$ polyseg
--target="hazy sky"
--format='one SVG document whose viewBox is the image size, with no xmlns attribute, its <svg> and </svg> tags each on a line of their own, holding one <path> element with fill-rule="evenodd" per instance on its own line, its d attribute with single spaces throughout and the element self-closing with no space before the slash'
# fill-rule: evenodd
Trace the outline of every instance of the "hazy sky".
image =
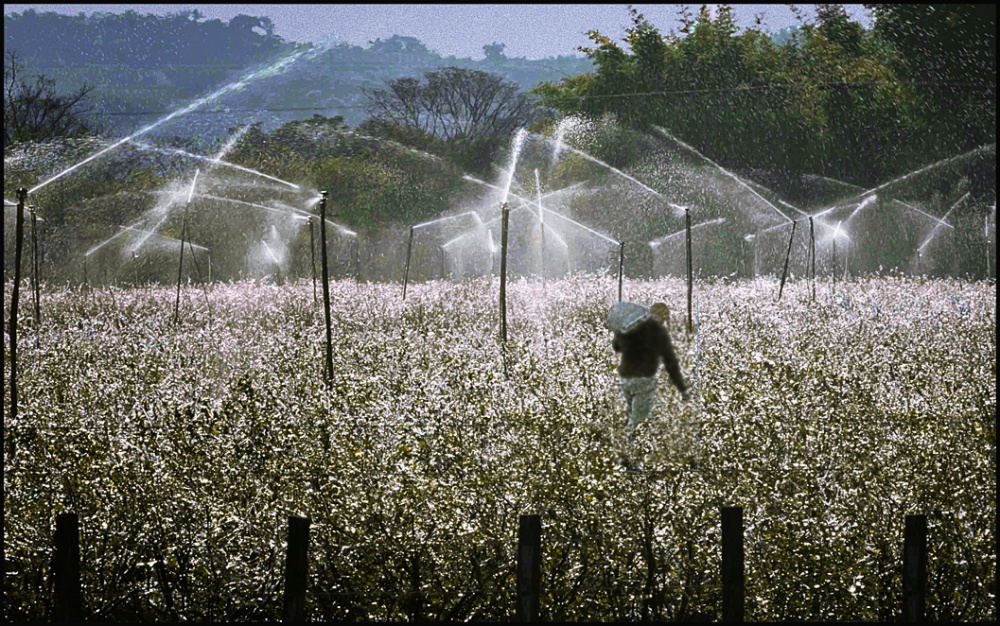
<svg viewBox="0 0 1000 626">
<path fill-rule="evenodd" d="M 483 46 L 495 42 L 506 44 L 506 56 L 534 59 L 578 53 L 577 47 L 591 44 L 585 33 L 593 29 L 620 41 L 630 23 L 627 4 L 334 4 L 325 5 L 211 4 L 4 4 L 4 13 L 21 12 L 32 7 L 37 12 L 53 11 L 73 15 L 98 11 L 121 12 L 130 9 L 140 13 L 167 14 L 196 8 L 206 17 L 227 21 L 239 14 L 270 17 L 278 35 L 289 41 L 319 41 L 330 35 L 352 45 L 367 45 L 370 41 L 395 35 L 412 36 L 444 56 L 483 58 Z M 754 25 L 756 15 L 762 16 L 764 30 L 772 32 L 798 23 L 787 4 L 739 4 L 733 6 L 738 25 L 742 28 Z M 678 11 L 683 5 L 652 5 L 636 4 L 636 8 L 662 33 L 679 30 Z M 869 25 L 871 20 L 863 5 L 844 5 L 853 20 Z M 798 5 L 810 21 L 815 17 L 814 5 Z M 701 4 L 686 5 L 696 14 Z"/>
</svg>

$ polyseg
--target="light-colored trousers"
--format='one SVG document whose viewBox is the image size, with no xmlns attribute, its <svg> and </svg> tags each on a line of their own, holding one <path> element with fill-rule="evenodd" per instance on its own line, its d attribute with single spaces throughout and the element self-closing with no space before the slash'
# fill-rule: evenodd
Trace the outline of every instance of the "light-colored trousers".
<svg viewBox="0 0 1000 626">
<path fill-rule="evenodd" d="M 651 416 L 655 403 L 656 397 L 657 379 L 655 375 L 650 377 L 626 378 L 620 378 L 620 387 L 627 404 L 628 419 L 626 431 L 631 442 L 634 431 L 639 422 Z"/>
</svg>

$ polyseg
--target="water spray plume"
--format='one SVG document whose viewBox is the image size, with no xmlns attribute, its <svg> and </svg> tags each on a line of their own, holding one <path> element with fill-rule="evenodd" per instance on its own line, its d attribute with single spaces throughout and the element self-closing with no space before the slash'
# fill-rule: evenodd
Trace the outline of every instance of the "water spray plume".
<svg viewBox="0 0 1000 626">
<path fill-rule="evenodd" d="M 793 221 L 772 203 L 762 196 L 745 182 L 709 158 L 702 154 L 696 149 L 672 135 L 663 128 L 657 125 L 653 127 L 669 139 L 677 143 L 695 154 L 710 164 L 748 190 L 753 195 L 761 200 L 789 222 Z"/>
<path fill-rule="evenodd" d="M 415 225 L 411 228 L 416 229 L 433 225 L 447 221 L 453 220 L 468 215 L 472 215 L 473 217 L 478 219 L 478 214 L 474 211 L 470 210 L 462 213 L 450 216 L 447 216 L 426 222 Z"/>
<path fill-rule="evenodd" d="M 128 142 L 153 130 L 163 124 L 175 118 L 190 112 L 223 96 L 243 88 L 249 83 L 259 78 L 271 76 L 279 72 L 303 55 L 307 51 L 301 50 L 294 52 L 265 68 L 252 73 L 241 79 L 223 87 L 209 95 L 199 99 L 184 107 L 165 116 L 157 121 L 118 141 L 40 183 L 31 189 L 29 193 L 35 192 L 84 165 L 102 156 L 108 152 Z"/>
<path fill-rule="evenodd" d="M 298 191 L 302 188 L 296 184 L 256 170 L 216 158 L 212 158 L 192 153 L 188 151 L 178 148 L 165 148 L 154 146 L 140 142 L 133 142 L 139 149 L 154 151 L 166 154 L 171 154 L 199 160 L 211 164 L 226 167 L 270 180 L 289 187 L 294 190 Z"/>
<path fill-rule="evenodd" d="M 218 164 L 223 163 L 222 158 L 231 151 L 251 127 L 248 123 L 241 127 L 230 137 L 212 160 L 214 163 Z"/>
<path fill-rule="evenodd" d="M 866 196 L 880 190 L 936 168 L 943 166 L 957 160 L 968 157 L 987 150 L 991 148 L 995 149 L 995 143 L 993 144 L 983 145 L 968 152 L 936 162 L 904 175 L 891 180 L 876 187 L 863 192 L 858 196 Z"/>
<path fill-rule="evenodd" d="M 191 203 L 194 193 L 197 181 L 198 176 L 201 170 L 196 168 L 196 171 L 192 181 L 187 200 L 187 204 Z"/>
<path fill-rule="evenodd" d="M 161 240 L 166 241 L 180 243 L 180 240 L 169 236 L 136 228 L 129 226 L 119 226 L 123 230 L 117 236 L 122 234 L 125 232 L 131 232 L 145 236 L 148 238 L 154 237 Z M 209 248 L 194 244 L 189 241 L 186 242 L 189 247 L 200 251 L 209 252 Z M 129 250 L 132 256 L 135 257 L 137 248 L 134 247 Z"/>
<path fill-rule="evenodd" d="M 686 233 L 688 229 L 684 229 L 677 232 L 669 234 L 649 242 L 649 245 L 654 248 L 660 245 L 664 242 L 670 239 Z M 690 230 L 694 230 L 702 227 L 720 224 L 726 221 L 726 217 L 721 217 L 694 225 L 692 225 Z M 788 224 L 784 224 L 780 226 L 785 226 Z"/>
<path fill-rule="evenodd" d="M 532 134 L 533 137 L 537 137 L 547 142 L 555 143 L 559 151 L 563 150 L 567 150 L 598 165 L 606 168 L 616 174 L 634 183 L 661 200 L 665 200 L 663 195 L 640 181 L 620 170 L 594 157 L 583 151 L 572 147 L 557 139 L 555 140 L 544 135 Z M 676 211 L 679 207 L 675 204 L 669 202 L 668 205 Z"/>
<path fill-rule="evenodd" d="M 845 221 L 849 223 L 854 217 L 858 213 L 865 208 L 877 201 L 877 195 L 873 194 L 863 199 Z M 838 226 L 839 229 L 839 223 Z"/>
<path fill-rule="evenodd" d="M 946 222 L 942 219 L 928 213 L 914 206 L 896 199 L 892 200 L 906 208 L 923 215 L 946 227 L 954 229 L 952 225 Z"/>
<path fill-rule="evenodd" d="M 512 151 L 504 187 L 502 189 L 502 197 L 501 204 L 507 203 L 510 188 L 513 178 L 518 158 L 524 142 L 525 138 L 528 134 L 527 130 L 523 128 L 519 128 L 515 135 L 512 145 Z"/>
<path fill-rule="evenodd" d="M 265 240 L 262 239 L 261 242 L 268 254 L 276 265 L 281 265 L 279 260 Z"/>
<path fill-rule="evenodd" d="M 778 203 L 797 212 L 804 217 L 808 217 L 809 215 L 808 213 L 794 206 L 783 200 L 778 199 Z"/>
<path fill-rule="evenodd" d="M 946 224 L 946 219 L 962 202 L 970 196 L 970 192 L 966 192 L 963 196 L 958 199 L 949 209 L 940 221 L 940 223 L 935 225 L 928 237 L 921 245 L 918 249 L 918 253 L 922 253 L 925 247 L 933 240 L 942 224 Z"/>
<path fill-rule="evenodd" d="M 597 236 L 617 246 L 619 241 L 592 229 L 578 222 L 551 210 L 547 210 L 549 215 L 558 217 L 588 231 Z M 501 190 L 496 186 L 466 174 L 462 178 L 493 189 Z M 514 194 L 509 194 L 514 198 L 527 204 L 538 207 L 537 203 Z"/>
</svg>

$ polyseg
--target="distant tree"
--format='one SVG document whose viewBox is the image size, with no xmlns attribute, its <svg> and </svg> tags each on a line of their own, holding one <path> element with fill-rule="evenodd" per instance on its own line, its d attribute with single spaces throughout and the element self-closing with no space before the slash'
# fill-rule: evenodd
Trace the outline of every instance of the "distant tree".
<svg viewBox="0 0 1000 626">
<path fill-rule="evenodd" d="M 81 136 L 93 130 L 85 118 L 87 111 L 85 107 L 86 99 L 93 87 L 85 85 L 68 94 L 58 94 L 54 80 L 42 74 L 30 74 L 19 60 L 16 51 L 5 52 L 4 75 L 4 147 L 23 141 L 42 141 L 62 137 Z"/>
<path fill-rule="evenodd" d="M 485 57 L 487 61 L 498 62 L 506 60 L 507 58 L 504 53 L 505 45 L 506 44 L 494 42 L 492 44 L 483 46 Z"/>
<path fill-rule="evenodd" d="M 384 89 L 365 89 L 364 93 L 368 99 L 367 111 L 373 118 L 399 125 L 414 127 L 447 140 L 460 140 L 474 141 L 496 137 L 508 137 L 520 127 L 530 124 L 535 116 L 532 100 L 517 85 L 496 74 L 456 67 L 449 67 L 441 70 L 425 72 L 423 82 L 413 78 L 392 79 Z"/>
</svg>

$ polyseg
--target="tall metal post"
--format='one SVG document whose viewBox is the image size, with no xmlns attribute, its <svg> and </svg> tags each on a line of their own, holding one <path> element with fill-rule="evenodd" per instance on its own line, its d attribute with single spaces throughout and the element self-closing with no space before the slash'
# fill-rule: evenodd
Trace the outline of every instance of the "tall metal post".
<svg viewBox="0 0 1000 626">
<path fill-rule="evenodd" d="M 786 252 L 786 257 L 779 290 L 778 300 L 780 301 L 785 283 L 787 275 L 789 263 L 790 253 L 797 224 L 797 221 L 793 221 L 792 231 L 790 235 Z"/>
<path fill-rule="evenodd" d="M 685 207 L 686 239 L 686 256 L 687 288 L 687 330 L 689 334 L 693 331 L 692 320 L 693 273 L 692 246 L 690 209 Z"/>
<path fill-rule="evenodd" d="M 507 336 L 506 288 L 507 253 L 508 239 L 509 208 L 506 202 L 501 206 L 502 216 L 501 247 L 500 289 L 501 341 L 506 344 Z"/>
<path fill-rule="evenodd" d="M 412 225 L 409 231 L 409 235 L 407 247 L 406 261 L 405 265 L 402 297 L 405 301 L 408 279 L 412 247 L 412 243 L 414 234 L 414 229 Z"/>
<path fill-rule="evenodd" d="M 178 271 L 176 293 L 175 304 L 174 321 L 175 327 L 179 321 L 179 301 L 184 252 L 184 245 L 186 234 L 186 230 L 188 211 L 188 207 L 185 205 L 182 222 L 181 243 Z"/>
<path fill-rule="evenodd" d="M 34 315 L 36 327 L 40 322 L 40 295 L 39 264 L 37 234 L 37 220 L 36 213 L 33 206 L 29 208 L 31 225 L 32 241 L 32 278 L 34 309 Z"/>
<path fill-rule="evenodd" d="M 534 170 L 536 181 L 536 189 L 539 212 L 540 234 L 540 265 L 543 288 L 545 287 L 546 279 L 545 250 L 546 250 L 545 241 L 544 209 L 541 203 L 541 191 L 539 175 L 537 169 Z"/>
<path fill-rule="evenodd" d="M 816 259 L 815 238 L 814 219 L 811 215 L 809 219 L 810 227 L 810 250 L 811 272 L 811 297 L 812 301 L 815 301 L 815 287 L 816 271 L 815 267 Z"/>
<path fill-rule="evenodd" d="M 332 338 L 330 304 L 329 281 L 326 229 L 327 191 L 321 191 L 320 212 L 321 256 L 326 338 L 325 379 L 328 387 L 332 389 L 332 371 L 333 367 L 332 352 Z"/>
<path fill-rule="evenodd" d="M 27 189 L 19 188 L 16 193 L 17 199 L 15 230 L 15 257 L 14 280 L 12 290 L 9 328 L 10 346 L 11 370 L 10 379 L 11 403 L 10 407 L 12 420 L 16 420 L 18 403 L 17 374 L 17 328 L 19 297 L 21 277 L 20 272 L 23 243 L 24 215 L 24 207 L 27 195 Z"/>
<path fill-rule="evenodd" d="M 317 288 L 316 262 L 315 259 L 315 247 L 314 224 L 313 218 L 310 216 L 308 219 L 308 224 L 310 235 L 311 268 L 313 292 L 314 298 L 314 304 L 318 301 Z"/>
</svg>

